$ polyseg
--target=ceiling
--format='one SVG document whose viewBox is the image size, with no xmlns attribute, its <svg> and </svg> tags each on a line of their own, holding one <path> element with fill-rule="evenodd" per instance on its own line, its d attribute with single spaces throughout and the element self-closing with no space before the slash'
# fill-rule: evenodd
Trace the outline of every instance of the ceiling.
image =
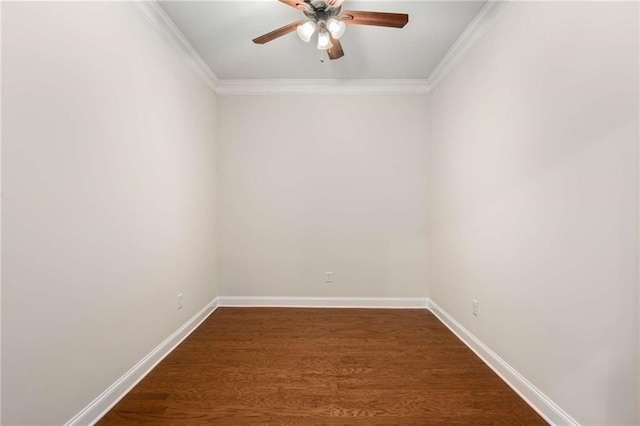
<svg viewBox="0 0 640 426">
<path fill-rule="evenodd" d="M 402 29 L 349 25 L 341 39 L 346 56 L 330 62 L 324 52 L 317 50 L 313 42 L 303 43 L 294 32 L 263 45 L 253 44 L 252 39 L 294 21 L 305 18 L 301 12 L 276 0 L 247 1 L 210 0 L 206 1 L 159 1 L 160 6 L 220 80 L 276 80 L 318 79 L 363 80 L 371 79 L 390 80 L 426 79 L 485 4 L 485 1 L 368 1 L 346 0 L 341 10 L 362 10 L 409 13 L 409 23 Z"/>
</svg>

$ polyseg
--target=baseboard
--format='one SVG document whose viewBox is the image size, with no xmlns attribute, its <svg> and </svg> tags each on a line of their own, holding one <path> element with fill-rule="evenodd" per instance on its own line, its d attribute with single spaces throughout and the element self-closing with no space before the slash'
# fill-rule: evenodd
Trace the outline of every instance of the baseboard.
<svg viewBox="0 0 640 426">
<path fill-rule="evenodd" d="M 68 422 L 64 426 L 87 425 L 93 425 L 113 407 L 161 361 L 170 353 L 204 321 L 218 306 L 218 302 L 216 298 L 193 316 L 188 321 L 148 354 Z"/>
<path fill-rule="evenodd" d="M 427 298 L 385 298 L 327 297 L 267 297 L 225 296 L 223 297 L 218 297 L 218 304 L 222 307 L 294 307 L 339 308 L 369 308 L 418 309 L 427 307 Z"/>
<path fill-rule="evenodd" d="M 432 300 L 428 298 L 427 305 L 428 309 L 464 343 L 507 384 L 526 402 L 548 422 L 553 425 L 579 425 L 579 423 L 570 416 L 507 363 L 496 354 Z"/>
<path fill-rule="evenodd" d="M 576 421 L 495 353 L 439 306 L 429 298 L 354 298 L 332 297 L 263 297 L 225 296 L 216 298 L 197 313 L 182 326 L 141 360 L 68 422 L 64 426 L 93 425 L 103 416 L 187 337 L 218 307 L 308 307 L 353 308 L 428 309 L 525 401 L 548 422 L 554 425 L 580 425 Z"/>
</svg>

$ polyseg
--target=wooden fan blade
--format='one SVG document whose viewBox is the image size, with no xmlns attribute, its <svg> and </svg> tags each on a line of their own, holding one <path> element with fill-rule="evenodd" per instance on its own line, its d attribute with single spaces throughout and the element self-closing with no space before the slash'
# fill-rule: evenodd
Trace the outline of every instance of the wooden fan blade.
<svg viewBox="0 0 640 426">
<path fill-rule="evenodd" d="M 264 44 L 273 40 L 289 33 L 296 30 L 297 26 L 303 22 L 301 21 L 296 21 L 270 32 L 263 35 L 252 40 L 255 44 Z"/>
<path fill-rule="evenodd" d="M 340 17 L 346 24 L 380 26 L 386 27 L 401 28 L 405 26 L 408 22 L 408 15 L 399 13 L 374 12 L 368 11 L 346 11 L 341 14 Z"/>
<path fill-rule="evenodd" d="M 328 51 L 329 58 L 332 60 L 338 59 L 344 56 L 344 52 L 342 48 L 341 44 L 339 40 L 332 37 L 331 36 L 331 40 L 332 46 Z"/>
<path fill-rule="evenodd" d="M 302 0 L 279 0 L 279 1 L 297 9 L 302 10 L 309 10 L 310 6 Z"/>
</svg>

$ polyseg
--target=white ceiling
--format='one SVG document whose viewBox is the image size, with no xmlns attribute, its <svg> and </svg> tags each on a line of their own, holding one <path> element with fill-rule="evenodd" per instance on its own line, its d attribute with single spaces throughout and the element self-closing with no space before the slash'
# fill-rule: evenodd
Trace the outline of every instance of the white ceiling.
<svg viewBox="0 0 640 426">
<path fill-rule="evenodd" d="M 251 39 L 294 21 L 305 18 L 301 12 L 276 0 L 246 1 L 210 1 L 159 1 L 160 5 L 220 80 L 323 79 L 357 80 L 366 79 L 426 79 L 484 5 L 486 1 L 368 1 L 346 0 L 341 10 L 362 10 L 409 13 L 409 23 L 402 29 L 350 25 L 341 39 L 345 57 L 330 62 L 324 53 L 317 50 L 313 42 L 303 43 L 294 32 L 263 45 L 254 44 Z"/>
</svg>

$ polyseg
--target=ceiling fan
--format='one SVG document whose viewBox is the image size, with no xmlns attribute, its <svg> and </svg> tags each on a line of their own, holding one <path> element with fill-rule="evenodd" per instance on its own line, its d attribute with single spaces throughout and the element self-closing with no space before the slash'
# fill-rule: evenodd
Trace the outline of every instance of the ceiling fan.
<svg viewBox="0 0 640 426">
<path fill-rule="evenodd" d="M 314 33 L 318 32 L 317 41 L 317 48 L 328 52 L 329 59 L 335 60 L 345 55 L 339 40 L 344 33 L 347 25 L 364 25 L 402 28 L 408 23 L 408 14 L 364 11 L 349 11 L 341 12 L 341 7 L 344 0 L 278 0 L 303 12 L 309 19 L 296 21 L 254 39 L 253 43 L 264 44 L 289 33 L 295 31 L 303 41 L 309 42 Z"/>
</svg>

